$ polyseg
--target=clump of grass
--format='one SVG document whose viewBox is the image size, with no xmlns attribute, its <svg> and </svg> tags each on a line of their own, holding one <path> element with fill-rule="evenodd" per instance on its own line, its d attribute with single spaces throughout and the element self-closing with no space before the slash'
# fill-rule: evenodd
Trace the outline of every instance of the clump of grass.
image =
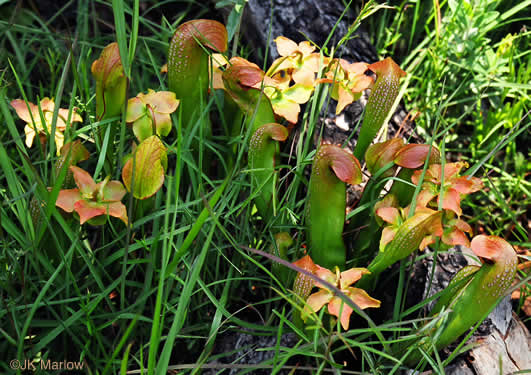
<svg viewBox="0 0 531 375">
<path fill-rule="evenodd" d="M 518 243 L 526 242 L 523 226 L 526 214 L 519 208 L 529 204 L 529 185 L 524 178 L 529 154 L 524 151 L 528 136 L 530 102 L 529 33 L 521 23 L 524 9 L 530 4 L 511 1 L 503 3 L 487 0 L 467 1 L 461 4 L 451 1 L 446 3 L 396 2 L 394 9 L 386 9 L 378 21 L 372 20 L 372 35 L 385 36 L 375 38 L 379 52 L 403 56 L 403 63 L 411 77 L 405 96 L 408 102 L 408 107 L 421 113 L 416 122 L 421 133 L 430 132 L 441 121 L 450 128 L 444 135 L 447 151 L 455 158 L 468 160 L 472 164 L 480 159 L 484 162 L 483 167 L 489 171 L 489 175 L 498 177 L 490 181 L 491 189 L 473 202 L 468 213 L 477 221 L 477 225 L 487 232 L 507 235 Z M 508 137 L 512 137 L 511 142 L 504 142 Z M 493 214 L 491 206 L 497 207 Z"/>
</svg>

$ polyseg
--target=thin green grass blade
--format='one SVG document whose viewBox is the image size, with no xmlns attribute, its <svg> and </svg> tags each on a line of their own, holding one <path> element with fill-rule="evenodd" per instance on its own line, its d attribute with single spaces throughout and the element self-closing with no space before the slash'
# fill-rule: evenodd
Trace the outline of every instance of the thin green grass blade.
<svg viewBox="0 0 531 375">
<path fill-rule="evenodd" d="M 137 44 L 138 39 L 139 19 L 139 0 L 134 0 L 133 10 L 132 25 L 132 29 L 130 38 L 129 43 L 129 48 L 128 61 L 132 64 L 135 55 Z"/>
<path fill-rule="evenodd" d="M 166 273 L 164 277 L 167 278 L 176 268 L 181 258 L 186 252 L 196 237 L 199 233 L 202 227 L 209 216 L 209 208 L 212 209 L 215 206 L 222 195 L 230 179 L 229 175 L 217 189 L 212 197 L 208 202 L 210 207 L 208 208 L 206 207 L 202 210 L 196 221 L 190 230 L 183 243 L 177 252 L 168 266 Z"/>
<path fill-rule="evenodd" d="M 127 370 L 130 350 L 133 345 L 133 343 L 130 343 L 127 347 L 125 352 L 124 353 L 121 363 L 120 371 L 120 375 L 125 375 L 128 373 Z"/>
<path fill-rule="evenodd" d="M 112 7 L 114 18 L 116 33 L 116 37 L 119 48 L 120 54 L 121 59 L 125 74 L 130 80 L 131 76 L 131 70 L 128 49 L 126 26 L 124 3 L 124 0 L 112 0 Z"/>
<path fill-rule="evenodd" d="M 123 335 L 106 365 L 101 375 L 106 375 L 111 368 L 112 362 L 117 356 L 131 334 L 138 320 L 138 315 L 130 323 L 127 329 Z M 127 348 L 124 354 L 124 357 L 121 364 L 121 373 L 123 373 L 123 364 L 127 365 L 128 354 L 132 344 L 130 344 Z"/>
<path fill-rule="evenodd" d="M 65 263 L 61 262 L 55 271 L 43 286 L 35 300 L 34 300 L 30 311 L 27 316 L 23 327 L 21 333 L 18 344 L 17 353 L 19 358 L 23 358 L 24 350 L 24 346 L 26 335 L 30 326 L 32 320 L 36 312 L 39 305 L 48 291 L 48 289 L 52 287 L 53 283 L 58 276 L 60 272 L 65 265 Z M 75 243 L 73 243 L 68 252 L 67 256 L 73 252 L 75 248 Z M 39 344 L 42 344 L 49 335 L 48 335 L 40 340 Z"/>
<path fill-rule="evenodd" d="M 211 246 L 212 237 L 216 228 L 214 225 L 210 231 L 205 241 L 200 254 L 199 255 L 193 265 L 191 273 L 184 286 L 179 300 L 179 304 L 175 313 L 172 324 L 169 331 L 160 357 L 157 366 L 156 374 L 161 374 L 166 373 L 168 368 L 171 353 L 172 353 L 176 337 L 184 325 L 186 314 L 193 290 L 197 281 L 207 255 L 209 247 Z"/>
<path fill-rule="evenodd" d="M 110 139 L 111 126 L 107 126 L 101 146 L 101 150 L 99 152 L 98 160 L 94 171 L 93 178 L 96 182 L 98 180 L 99 176 L 100 173 L 104 166 L 107 154 L 107 152 L 110 140 Z"/>
</svg>

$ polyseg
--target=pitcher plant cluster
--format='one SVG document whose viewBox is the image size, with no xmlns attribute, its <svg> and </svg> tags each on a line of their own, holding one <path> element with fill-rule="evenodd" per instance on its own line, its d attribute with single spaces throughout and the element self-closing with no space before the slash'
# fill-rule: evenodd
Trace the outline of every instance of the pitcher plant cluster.
<svg viewBox="0 0 531 375">
<path fill-rule="evenodd" d="M 83 120 L 76 108 L 61 109 L 48 97 L 35 104 L 18 99 L 10 103 L 25 123 L 26 146 L 31 147 L 37 136 L 41 145 L 52 141 L 57 151 L 56 169 L 66 174 L 55 205 L 81 224 L 102 225 L 112 216 L 131 226 L 122 198 L 128 193 L 136 200 L 150 199 L 163 187 L 169 162 L 164 139 L 171 136 L 177 118 L 183 137 L 193 137 L 196 125 L 201 119 L 203 136 L 212 139 L 212 125 L 204 110 L 211 96 L 222 98 L 223 108 L 220 114 L 229 136 L 247 139 L 246 145 L 250 193 L 256 208 L 256 219 L 273 232 L 274 243 L 267 245 L 273 254 L 305 272 L 297 274 L 276 261 L 272 265 L 272 274 L 294 293 L 293 320 L 301 328 L 308 327 L 324 307 L 339 329 L 349 330 L 352 311 L 380 307 L 381 301 L 369 295 L 377 292 L 378 276 L 390 266 L 433 244 L 448 249 L 455 245 L 466 245 L 483 261 L 482 266 L 467 268 L 460 272 L 442 295 L 430 316 L 452 309 L 441 324 L 438 340 L 432 345 L 421 327 L 417 338 L 397 343 L 390 350 L 401 355 L 414 345 L 428 352 L 448 346 L 494 306 L 513 280 L 517 264 L 515 250 L 502 238 L 482 235 L 473 237 L 472 228 L 462 216 L 461 200 L 484 187 L 480 179 L 466 175 L 466 162 L 446 162 L 433 144 L 407 144 L 400 137 L 374 143 L 397 98 L 401 79 L 407 74 L 390 58 L 373 63 L 353 62 L 326 56 L 307 40 L 298 44 L 280 35 L 275 40 L 279 56 L 267 70 L 241 57 L 226 58 L 227 31 L 221 23 L 210 20 L 193 20 L 180 25 L 169 44 L 167 71 L 169 91 L 148 90 L 128 99 L 128 84 L 116 42 L 108 45 L 92 65 L 92 73 L 96 82 L 96 119 L 102 124 L 91 139 L 101 151 L 103 144 L 111 155 L 122 115 L 136 140 L 122 163 L 121 181 L 111 180 L 112 170 L 106 170 L 108 176 L 98 182 L 78 165 L 89 158 L 88 149 L 78 140 L 68 139 L 68 128 Z M 282 227 L 284 218 L 279 213 L 284 189 L 278 187 L 281 143 L 292 137 L 300 123 L 301 106 L 309 102 L 318 91 L 327 90 L 336 103 L 336 115 L 361 97 L 368 88 L 370 93 L 355 148 L 351 151 L 339 145 L 320 144 L 315 151 L 308 184 L 304 223 L 307 255 L 295 248 L 294 234 L 270 228 Z M 356 214 L 347 219 L 347 203 L 347 185 L 361 185 L 365 171 L 373 177 L 365 184 Z M 228 146 L 225 159 L 231 167 L 237 157 L 237 149 Z M 344 234 L 348 230 L 356 233 L 351 251 L 345 246 Z M 208 175 L 212 156 L 205 153 L 202 168 Z M 201 145 L 194 140 L 189 145 L 197 158 Z M 408 364 L 413 365 L 422 357 L 410 352 Z M 390 179 L 393 186 L 384 189 Z"/>
</svg>

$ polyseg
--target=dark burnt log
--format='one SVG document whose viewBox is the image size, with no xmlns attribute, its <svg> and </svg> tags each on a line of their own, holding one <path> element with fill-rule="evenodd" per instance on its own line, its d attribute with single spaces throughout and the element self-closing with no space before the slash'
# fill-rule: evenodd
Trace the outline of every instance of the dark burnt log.
<svg viewBox="0 0 531 375">
<path fill-rule="evenodd" d="M 265 58 L 264 54 L 267 46 L 268 55 L 267 59 L 269 65 L 278 55 L 274 39 L 281 35 L 298 42 L 305 40 L 309 40 L 322 48 L 331 33 L 332 35 L 326 46 L 328 51 L 335 47 L 341 39 L 347 34 L 357 15 L 352 7 L 340 18 L 345 8 L 343 1 L 339 0 L 251 0 L 246 4 L 242 18 L 241 33 L 246 44 L 251 47 L 254 61 L 262 62 Z M 329 107 L 327 113 L 323 113 L 323 138 L 326 143 L 343 144 L 350 136 L 361 118 L 367 99 L 367 93 L 360 100 L 348 106 L 340 116 L 335 116 L 335 102 Z M 339 49 L 334 52 L 334 56 L 343 58 L 351 62 L 365 62 L 370 63 L 380 60 L 367 32 L 361 26 Z M 406 118 L 407 113 L 404 106 L 400 104 L 391 119 L 388 129 L 388 136 L 393 137 L 402 125 L 404 137 L 418 139 L 413 132 L 413 123 Z M 355 143 L 356 136 L 350 138 L 349 146 L 352 150 Z"/>
<path fill-rule="evenodd" d="M 305 40 L 310 40 L 318 46 L 323 46 L 338 21 L 337 26 L 327 46 L 328 50 L 337 45 L 341 38 L 348 33 L 349 26 L 355 21 L 355 15 L 353 11 L 346 12 L 343 18 L 338 22 L 345 7 L 341 0 L 273 0 L 273 7 L 270 0 L 250 0 L 245 8 L 242 26 L 242 33 L 253 48 L 256 53 L 264 52 L 268 39 L 268 30 L 271 25 L 271 36 L 269 42 L 269 63 L 278 57 L 274 40 L 277 36 L 281 35 L 298 42 Z M 369 36 L 361 27 L 351 39 L 338 50 L 335 55 L 351 61 L 360 61 L 373 62 L 378 60 L 377 52 L 371 43 Z M 264 56 L 256 55 L 263 60 Z M 271 24 L 271 12 L 273 15 Z"/>
</svg>

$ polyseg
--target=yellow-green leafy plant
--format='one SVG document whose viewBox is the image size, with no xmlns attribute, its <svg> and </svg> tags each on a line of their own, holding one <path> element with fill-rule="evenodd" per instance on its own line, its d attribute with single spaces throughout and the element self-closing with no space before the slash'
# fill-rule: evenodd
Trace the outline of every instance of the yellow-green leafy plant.
<svg viewBox="0 0 531 375">
<path fill-rule="evenodd" d="M 325 307 L 338 329 L 349 330 L 353 310 L 380 307 L 380 301 L 370 296 L 379 292 L 377 279 L 390 266 L 431 245 L 446 249 L 456 245 L 470 246 L 483 263 L 481 267 L 469 266 L 460 271 L 440 297 L 430 315 L 431 322 L 420 328 L 416 336 L 392 346 L 391 355 L 404 357 L 404 364 L 413 366 L 426 355 L 449 344 L 484 317 L 507 290 L 515 275 L 517 255 L 508 243 L 498 237 L 481 235 L 469 240 L 474 231 L 462 216 L 461 201 L 465 196 L 482 188 L 479 178 L 459 175 L 467 165 L 463 162 L 445 163 L 436 145 L 415 145 L 398 138 L 371 144 L 389 116 L 399 93 L 400 80 L 407 74 L 390 58 L 376 62 L 353 62 L 327 56 L 309 41 L 297 43 L 281 36 L 275 39 L 279 56 L 268 69 L 236 56 L 229 58 L 222 55 L 227 49 L 227 30 L 220 22 L 209 20 L 192 20 L 179 26 L 170 41 L 167 70 L 169 91 L 140 93 L 127 102 L 127 111 L 121 119 L 130 124 L 137 139 L 121 170 L 123 183 L 106 178 L 98 182 L 77 164 L 89 158 L 89 152 L 79 140 L 64 144 L 64 132 L 71 123 L 83 120 L 76 110 L 58 109 L 52 99 L 45 98 L 37 105 L 20 100 L 11 101 L 11 105 L 25 122 L 26 146 L 31 147 L 37 135 L 42 144 L 53 136 L 58 158 L 50 175 L 55 187 L 47 188 L 37 179 L 36 195 L 51 197 L 58 192 L 55 205 L 78 219 L 80 224 L 102 225 L 114 216 L 127 225 L 132 221 L 122 200 L 128 191 L 134 199 L 147 200 L 163 188 L 169 153 L 161 138 L 169 136 L 173 127 L 171 114 L 178 110 L 179 139 L 167 148 L 200 150 L 197 139 L 212 141 L 209 110 L 218 108 L 231 156 L 227 162 L 231 173 L 208 201 L 170 261 L 161 278 L 170 277 L 194 242 L 208 218 L 222 219 L 215 214 L 231 180 L 240 173 L 249 177 L 250 195 L 255 206 L 248 210 L 259 217 L 260 231 L 248 241 L 268 249 L 274 276 L 286 287 L 293 275 L 288 268 L 292 253 L 300 253 L 299 244 L 310 254 L 292 263 L 291 268 L 305 271 L 296 275 L 292 288 L 297 299 L 293 316 L 297 328 L 316 322 Z M 102 167 L 103 152 L 106 156 L 104 167 L 108 175 L 119 171 L 112 159 L 117 118 L 126 106 L 128 84 L 117 43 L 106 46 L 90 69 L 96 81 L 96 144 L 101 155 L 97 163 L 95 178 Z M 361 97 L 366 89 L 371 89 L 360 132 L 353 153 L 337 145 L 323 144 L 312 119 L 318 115 L 326 94 L 337 102 L 336 115 Z M 284 197 L 278 187 L 280 143 L 286 141 L 292 129 L 293 148 L 297 157 L 297 167 L 285 174 L 285 186 L 296 180 Z M 46 221 L 62 218 L 51 213 L 54 203 L 32 199 L 29 203 L 31 214 L 46 210 Z M 368 179 L 358 200 L 347 207 L 347 185 L 360 185 L 363 176 Z M 349 254 L 344 240 L 345 224 L 352 226 L 357 234 Z M 318 143 L 308 182 L 303 169 L 311 163 L 312 142 Z M 162 199 L 146 202 L 135 201 L 136 216 L 152 202 L 161 203 Z M 299 129 L 297 125 L 304 106 L 315 95 L 314 99 Z M 211 233 L 194 272 L 199 271 L 210 242 L 213 238 Z M 150 351 L 151 373 L 157 350 L 156 344 Z M 171 331 L 178 333 L 182 319 L 176 319 Z M 204 174 L 209 186 L 217 184 L 211 175 Z M 167 203 L 181 190 L 168 191 Z M 152 232 L 155 237 L 160 226 L 155 219 Z M 152 341 L 156 343 L 160 333 L 154 328 Z M 193 287 L 197 273 L 184 288 Z M 306 203 L 304 218 L 299 216 L 302 205 Z M 175 334 L 169 334 L 167 344 L 169 348 Z M 42 235 L 44 231 L 35 220 L 34 225 Z M 154 259 L 161 252 L 153 246 Z M 175 185 L 183 186 L 176 173 Z M 286 201 L 293 204 L 289 207 L 280 207 Z M 216 275 L 224 267 L 216 265 Z M 305 183 L 308 190 L 299 189 Z M 360 161 L 365 162 L 366 174 Z"/>
<path fill-rule="evenodd" d="M 167 164 L 167 153 L 166 148 L 160 139 L 155 135 L 147 138 L 140 143 L 133 152 L 132 156 L 125 164 L 122 171 L 122 179 L 128 191 L 132 193 L 134 198 L 139 199 L 146 199 L 154 195 L 162 186 L 164 181 Z"/>
<path fill-rule="evenodd" d="M 260 216 L 269 223 L 274 219 L 279 202 L 276 184 L 276 161 L 279 156 L 279 143 L 288 137 L 288 128 L 277 122 L 287 122 L 290 128 L 298 122 L 302 104 L 309 101 L 317 85 L 331 84 L 330 96 L 337 101 L 336 114 L 361 97 L 364 90 L 371 90 L 361 129 L 353 155 L 338 146 L 321 144 L 316 151 L 309 183 L 306 217 L 306 238 L 310 255 L 294 263 L 314 276 L 334 285 L 361 308 L 379 306 L 379 302 L 362 290 L 350 286 L 356 281 L 360 287 L 372 289 L 377 276 L 392 264 L 438 241 L 448 247 L 458 244 L 470 245 L 467 234 L 472 234 L 472 227 L 461 218 L 460 198 L 481 188 L 479 179 L 458 176 L 465 163 L 447 163 L 443 168 L 438 150 L 435 146 L 407 144 L 398 138 L 370 145 L 388 117 L 398 94 L 400 80 L 406 73 L 390 58 L 371 64 L 329 58 L 316 51 L 316 47 L 307 42 L 296 43 L 284 37 L 275 39 L 280 57 L 265 72 L 256 65 L 240 57 L 226 58 L 218 53 L 226 50 L 226 33 L 223 25 L 211 20 L 196 20 L 180 25 L 170 44 L 168 64 L 169 85 L 175 96 L 154 99 L 156 94 L 151 90 L 130 100 L 126 121 L 133 124 L 133 132 L 141 142 L 123 169 L 122 176 L 127 189 L 139 200 L 153 195 L 163 184 L 166 165 L 166 149 L 157 136 L 167 136 L 171 128 L 170 114 L 180 104 L 184 128 L 190 127 L 200 115 L 196 109 L 207 102 L 208 88 L 223 90 L 230 135 L 249 134 L 249 167 L 251 179 L 251 193 Z M 358 205 L 367 207 L 368 215 L 356 215 L 350 222 L 358 228 L 368 224 L 367 230 L 361 234 L 360 251 L 365 251 L 368 245 L 376 244 L 376 254 L 366 268 L 355 268 L 345 271 L 348 256 L 343 237 L 346 214 L 346 184 L 360 184 L 362 175 L 359 160 L 365 159 L 368 170 L 373 176 L 366 186 Z M 338 317 L 343 329 L 348 329 L 352 309 L 330 290 L 306 275 L 297 274 L 293 289 L 307 303 L 297 318 L 304 320 L 327 304 L 329 313 Z M 287 250 L 294 242 L 288 232 L 274 234 L 273 252 L 282 259 L 287 259 Z M 397 179 L 389 192 L 381 198 L 383 183 L 396 175 Z M 274 263 L 273 272 L 285 283 L 287 274 L 282 273 L 280 263 Z M 417 200 L 413 203 L 414 185 L 420 185 Z M 314 285 L 322 289 L 311 295 Z M 429 165 L 425 173 L 420 170 L 425 164 Z M 211 129 L 202 129 L 208 137 Z M 475 272 L 462 271 L 469 277 Z"/>
<path fill-rule="evenodd" d="M 331 84 L 331 97 L 339 102 L 335 113 L 340 113 L 346 106 L 361 97 L 363 90 L 372 88 L 360 133 L 353 155 L 335 145 L 321 145 L 316 152 L 309 181 L 306 220 L 306 233 L 309 255 L 293 264 L 312 275 L 320 275 L 355 301 L 350 285 L 357 280 L 360 287 L 371 289 L 380 273 L 393 264 L 407 257 L 416 250 L 434 244 L 438 238 L 443 246 L 470 245 L 467 234 L 472 234 L 472 227 L 461 218 L 460 198 L 482 187 L 478 178 L 458 176 L 463 163 L 448 163 L 442 168 L 439 150 L 433 145 L 406 144 L 403 140 L 396 138 L 370 146 L 388 116 L 398 95 L 400 80 L 406 74 L 389 58 L 372 64 L 362 63 L 350 63 L 341 59 L 330 59 L 316 53 L 313 46 L 305 42 L 297 44 L 286 38 L 276 38 L 280 56 L 266 72 L 245 60 L 232 58 L 223 74 L 223 87 L 227 96 L 236 103 L 247 118 L 247 128 L 253 134 L 274 119 L 297 123 L 301 104 L 307 102 L 318 84 Z M 365 251 L 371 244 L 376 244 L 376 257 L 370 252 L 362 259 L 372 259 L 365 270 L 356 269 L 342 272 L 346 267 L 347 253 L 343 238 L 343 229 L 346 217 L 346 183 L 357 184 L 361 182 L 360 158 L 365 159 L 369 171 L 373 176 L 366 185 L 358 205 L 365 207 L 369 215 L 356 215 L 351 221 L 361 232 L 360 251 Z M 327 304 L 330 313 L 339 317 L 343 328 L 348 329 L 351 308 L 343 304 L 333 292 L 325 288 L 312 295 L 313 278 L 299 272 L 293 286 L 296 295 L 307 302 L 301 314 L 294 314 L 295 321 L 304 320 Z M 267 185 L 267 203 L 275 196 L 273 159 L 268 157 L 268 168 L 256 168 L 253 144 L 258 139 L 253 135 L 250 146 L 250 169 L 263 171 L 259 179 L 253 176 L 253 195 L 261 188 L 257 184 Z M 270 217 L 262 196 L 255 200 L 262 216 Z M 384 182 L 397 175 L 390 192 L 381 197 Z M 363 294 L 364 301 L 376 307 L 377 301 Z M 416 184 L 419 191 L 416 201 L 412 201 Z M 318 77 L 321 61 L 325 67 L 321 70 L 324 77 Z M 276 143 L 271 142 L 271 150 L 276 152 Z M 376 81 L 370 76 L 369 72 L 375 73 Z M 427 171 L 421 170 L 427 163 Z"/>
</svg>

